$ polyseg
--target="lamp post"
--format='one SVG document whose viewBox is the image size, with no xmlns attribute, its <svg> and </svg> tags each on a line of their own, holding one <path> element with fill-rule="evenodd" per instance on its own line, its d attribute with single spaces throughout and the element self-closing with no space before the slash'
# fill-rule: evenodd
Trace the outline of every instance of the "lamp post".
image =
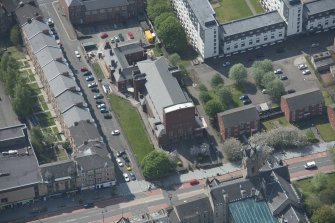
<svg viewBox="0 0 335 223">
<path fill-rule="evenodd" d="M 169 201 L 170 203 L 171 208 L 172 206 L 172 201 L 171 203 L 172 197 L 173 195 L 169 193 L 168 194 Z"/>
</svg>

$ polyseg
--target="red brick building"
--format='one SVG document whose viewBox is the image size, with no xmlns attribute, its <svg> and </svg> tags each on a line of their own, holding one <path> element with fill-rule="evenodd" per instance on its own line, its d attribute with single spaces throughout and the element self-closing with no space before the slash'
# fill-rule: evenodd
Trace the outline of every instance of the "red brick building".
<svg viewBox="0 0 335 223">
<path fill-rule="evenodd" d="M 136 18 L 140 14 L 144 12 L 144 0 L 59 0 L 60 5 L 63 12 L 65 16 L 69 19 L 72 24 L 83 24 L 103 22 L 105 21 L 112 24 L 115 23 L 124 22 L 131 18 Z"/>
<path fill-rule="evenodd" d="M 328 105 L 327 108 L 327 113 L 329 121 L 330 124 L 333 129 L 335 129 L 335 104 L 330 104 L 332 105 Z"/>
<path fill-rule="evenodd" d="M 260 119 L 259 114 L 256 108 L 257 107 L 253 105 L 245 106 L 233 109 L 228 110 L 224 112 L 218 113 L 218 122 L 220 130 L 221 138 L 226 139 L 232 137 L 237 137 L 244 134 L 249 135 L 256 132 L 260 131 Z"/>
<path fill-rule="evenodd" d="M 284 113 L 286 118 L 289 122 L 293 122 L 308 118 L 312 116 L 321 115 L 324 113 L 325 107 L 324 99 L 321 90 L 317 88 L 313 88 L 297 92 L 292 94 L 288 94 L 281 97 L 281 109 Z"/>
</svg>

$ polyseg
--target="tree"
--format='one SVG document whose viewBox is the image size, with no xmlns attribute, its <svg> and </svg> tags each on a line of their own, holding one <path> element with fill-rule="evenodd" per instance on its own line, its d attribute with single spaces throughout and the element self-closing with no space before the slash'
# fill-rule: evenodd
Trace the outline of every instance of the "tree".
<svg viewBox="0 0 335 223">
<path fill-rule="evenodd" d="M 261 81 L 261 86 L 265 88 L 266 89 L 267 89 L 270 83 L 278 77 L 272 72 L 268 72 L 264 74 L 263 75 Z"/>
<path fill-rule="evenodd" d="M 223 145 L 223 150 L 228 160 L 232 162 L 235 161 L 241 160 L 242 158 L 242 150 L 243 146 L 241 142 L 238 140 L 234 138 L 230 138 L 226 140 L 225 141 Z"/>
<path fill-rule="evenodd" d="M 327 178 L 326 174 L 319 172 L 315 174 L 314 175 L 311 181 L 311 182 L 313 186 L 313 190 L 317 192 L 319 192 L 325 188 L 327 184 Z"/>
<path fill-rule="evenodd" d="M 173 66 L 176 66 L 180 63 L 181 59 L 178 53 L 174 53 L 169 56 L 169 60 Z"/>
<path fill-rule="evenodd" d="M 12 103 L 13 109 L 18 116 L 26 118 L 30 113 L 30 106 L 32 103 L 31 91 L 30 90 L 27 85 L 21 82 L 18 82 L 15 87 L 14 92 L 14 97 Z"/>
<path fill-rule="evenodd" d="M 321 191 L 320 190 L 319 197 L 320 201 L 324 204 L 328 204 L 330 205 L 334 203 L 335 203 L 335 193 L 332 187 L 330 188 L 325 189 Z"/>
<path fill-rule="evenodd" d="M 329 149 L 331 156 L 331 157 L 334 163 L 335 161 L 335 147 L 333 147 Z"/>
<path fill-rule="evenodd" d="M 206 91 L 201 91 L 199 94 L 199 98 L 201 102 L 205 104 L 206 103 L 212 99 L 212 98 L 208 92 Z"/>
<path fill-rule="evenodd" d="M 186 36 L 185 32 L 180 23 L 175 17 L 170 17 L 165 20 L 162 23 L 157 31 L 159 36 L 161 37 L 166 48 L 169 52 L 182 52 L 186 47 L 187 43 Z"/>
<path fill-rule="evenodd" d="M 231 103 L 232 101 L 232 97 L 231 93 L 227 88 L 223 87 L 222 87 L 217 90 L 217 94 L 221 103 L 227 105 Z"/>
<path fill-rule="evenodd" d="M 233 80 L 234 80 L 236 85 L 240 85 L 242 82 L 246 80 L 247 76 L 247 71 L 244 65 L 240 63 L 239 63 L 232 66 L 229 71 L 229 78 Z"/>
<path fill-rule="evenodd" d="M 168 18 L 170 17 L 174 17 L 175 15 L 171 12 L 165 12 L 161 14 L 155 18 L 154 22 L 156 29 L 159 29 L 160 25 Z"/>
<path fill-rule="evenodd" d="M 199 87 L 199 91 L 208 91 L 206 86 L 203 84 L 199 84 L 198 89 Z"/>
<path fill-rule="evenodd" d="M 164 152 L 154 150 L 148 154 L 142 161 L 142 165 L 143 173 L 144 177 L 148 179 L 152 179 L 160 177 L 165 176 L 170 172 L 171 168 L 171 164 L 168 157 Z"/>
<path fill-rule="evenodd" d="M 163 2 L 158 2 L 151 5 L 148 4 L 147 10 L 147 14 L 149 18 L 151 21 L 155 21 L 156 18 L 160 15 L 167 12 L 171 12 L 171 8 L 167 1 Z"/>
<path fill-rule="evenodd" d="M 216 73 L 211 79 L 211 84 L 212 88 L 214 88 L 218 86 L 219 84 L 223 84 L 224 82 L 224 81 L 220 74 L 218 73 Z"/>
<path fill-rule="evenodd" d="M 280 101 L 281 96 L 285 93 L 285 89 L 282 81 L 278 79 L 276 79 L 274 80 L 268 84 L 267 89 L 267 93 L 271 96 L 272 100 L 277 102 Z"/>
<path fill-rule="evenodd" d="M 44 137 L 42 132 L 40 128 L 38 127 L 33 127 L 31 130 L 31 142 L 34 149 L 36 153 L 42 153 L 43 151 L 43 145 Z"/>
<path fill-rule="evenodd" d="M 263 71 L 264 73 L 269 72 L 273 72 L 273 68 L 272 61 L 268 59 L 264 59 L 266 60 L 259 61 L 255 61 L 252 65 L 252 69 L 259 69 Z"/>
<path fill-rule="evenodd" d="M 221 103 L 214 99 L 213 99 L 209 101 L 205 104 L 204 108 L 207 115 L 211 118 L 216 118 L 217 114 L 218 113 L 223 111 L 224 109 L 224 108 Z"/>
<path fill-rule="evenodd" d="M 14 45 L 18 45 L 22 43 L 21 34 L 18 26 L 16 25 L 15 25 L 11 28 L 10 35 L 10 40 Z"/>
<path fill-rule="evenodd" d="M 253 68 L 252 71 L 253 77 L 255 81 L 255 84 L 258 86 L 256 87 L 261 87 L 262 83 L 262 81 L 264 73 L 262 69 L 258 68 Z"/>
<path fill-rule="evenodd" d="M 5 92 L 8 95 L 12 97 L 14 97 L 14 90 L 17 79 L 17 75 L 18 71 L 10 67 L 8 67 L 7 70 L 8 71 L 4 73 Z"/>
<path fill-rule="evenodd" d="M 329 206 L 325 205 L 315 210 L 313 213 L 311 220 L 312 223 L 335 223 L 335 213 L 333 209 Z"/>
</svg>

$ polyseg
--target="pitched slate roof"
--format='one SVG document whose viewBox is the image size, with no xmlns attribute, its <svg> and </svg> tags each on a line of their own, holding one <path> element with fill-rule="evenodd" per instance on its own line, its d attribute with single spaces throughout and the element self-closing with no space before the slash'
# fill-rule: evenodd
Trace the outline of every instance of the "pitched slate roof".
<svg viewBox="0 0 335 223">
<path fill-rule="evenodd" d="M 42 14 L 41 10 L 40 10 L 35 1 L 29 0 L 21 0 L 20 2 L 24 3 L 22 4 L 20 4 L 19 7 L 16 8 L 15 13 L 20 26 L 22 26 L 27 23 L 27 19 L 30 18 L 32 19 L 33 18 L 37 16 L 41 16 Z"/>
<path fill-rule="evenodd" d="M 96 124 L 93 122 L 87 122 L 87 120 L 81 120 L 83 121 L 79 121 L 77 125 L 74 125 L 69 128 L 71 136 L 72 136 L 73 140 L 75 145 L 79 146 L 83 144 L 84 144 L 85 140 L 87 142 L 91 140 L 97 141 L 101 141 L 102 139 L 98 131 Z"/>
<path fill-rule="evenodd" d="M 26 36 L 28 40 L 29 40 L 35 36 L 39 33 L 43 33 L 44 32 L 49 33 L 49 27 L 44 22 L 34 19 L 31 23 L 27 23 L 24 25 L 23 25 L 22 29 Z"/>
<path fill-rule="evenodd" d="M 88 120 L 92 120 L 92 117 L 90 112 L 88 108 L 81 108 L 77 106 L 74 106 L 70 108 L 70 109 L 63 113 L 63 115 L 64 121 L 67 127 L 69 128 L 74 125 L 75 125 L 76 122 Z"/>
<path fill-rule="evenodd" d="M 68 74 L 71 76 L 73 76 L 72 72 L 68 66 L 65 63 L 53 60 L 42 68 L 44 72 L 44 75 L 47 81 L 49 82 L 51 81 L 58 76 L 64 74 Z"/>
<path fill-rule="evenodd" d="M 258 120 L 260 119 L 259 114 L 255 105 L 246 105 L 248 106 L 244 106 L 228 110 L 224 112 L 218 113 L 218 116 L 222 117 L 223 122 L 225 128 L 229 128 L 240 124 L 241 123 L 245 123 L 253 121 Z"/>
<path fill-rule="evenodd" d="M 304 4 L 305 9 L 307 9 L 306 11 L 309 16 L 328 11 L 335 9 L 335 1 L 333 0 L 315 0 L 317 1 L 308 2 Z"/>
<path fill-rule="evenodd" d="M 29 41 L 33 51 L 33 53 L 36 53 L 43 49 L 43 48 L 48 46 L 50 47 L 59 48 L 59 47 L 54 38 L 49 35 L 42 33 L 38 33 L 38 34 L 32 37 Z"/>
<path fill-rule="evenodd" d="M 61 61 L 63 57 L 63 54 L 60 48 L 58 47 L 50 46 L 46 46 L 37 52 L 35 54 L 39 63 L 42 68 L 48 64 L 52 61 L 59 60 Z"/>
<path fill-rule="evenodd" d="M 87 105 L 82 95 L 77 92 L 73 92 L 68 90 L 58 96 L 56 99 L 60 113 L 62 114 L 74 106 L 78 106 L 87 107 Z"/>
<path fill-rule="evenodd" d="M 74 90 L 77 89 L 79 90 L 79 88 L 74 79 L 75 78 L 68 77 L 63 75 L 59 75 L 51 81 L 49 83 L 50 88 L 55 98 L 59 96 L 59 95 L 67 90 L 72 89 Z"/>
<path fill-rule="evenodd" d="M 59 161 L 46 164 L 40 165 L 40 170 L 42 177 L 44 181 L 48 181 L 51 176 L 54 180 L 55 180 L 59 178 L 70 177 L 70 176 L 75 174 L 76 169 L 75 164 L 73 161 L 74 160 L 62 160 L 64 161 Z"/>
<path fill-rule="evenodd" d="M 321 90 L 318 88 L 312 88 L 305 90 L 296 92 L 292 94 L 289 94 L 282 96 L 282 100 L 286 99 L 288 106 L 289 110 L 293 110 L 292 111 L 305 108 L 307 106 L 316 105 L 320 103 L 324 103 L 324 99 Z"/>
<path fill-rule="evenodd" d="M 197 18 L 200 25 L 204 27 L 208 26 L 212 26 L 217 25 L 217 23 L 215 17 L 214 18 L 215 12 L 211 5 L 209 1 L 199 0 L 188 0 L 188 2 L 194 14 Z"/>
</svg>

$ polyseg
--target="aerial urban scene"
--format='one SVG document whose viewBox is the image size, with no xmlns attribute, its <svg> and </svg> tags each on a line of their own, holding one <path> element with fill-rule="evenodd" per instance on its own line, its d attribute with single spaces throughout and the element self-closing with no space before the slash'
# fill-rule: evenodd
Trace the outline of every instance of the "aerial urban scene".
<svg viewBox="0 0 335 223">
<path fill-rule="evenodd" d="M 335 0 L 0 0 L 0 223 L 187 223 L 335 223 Z"/>
</svg>

